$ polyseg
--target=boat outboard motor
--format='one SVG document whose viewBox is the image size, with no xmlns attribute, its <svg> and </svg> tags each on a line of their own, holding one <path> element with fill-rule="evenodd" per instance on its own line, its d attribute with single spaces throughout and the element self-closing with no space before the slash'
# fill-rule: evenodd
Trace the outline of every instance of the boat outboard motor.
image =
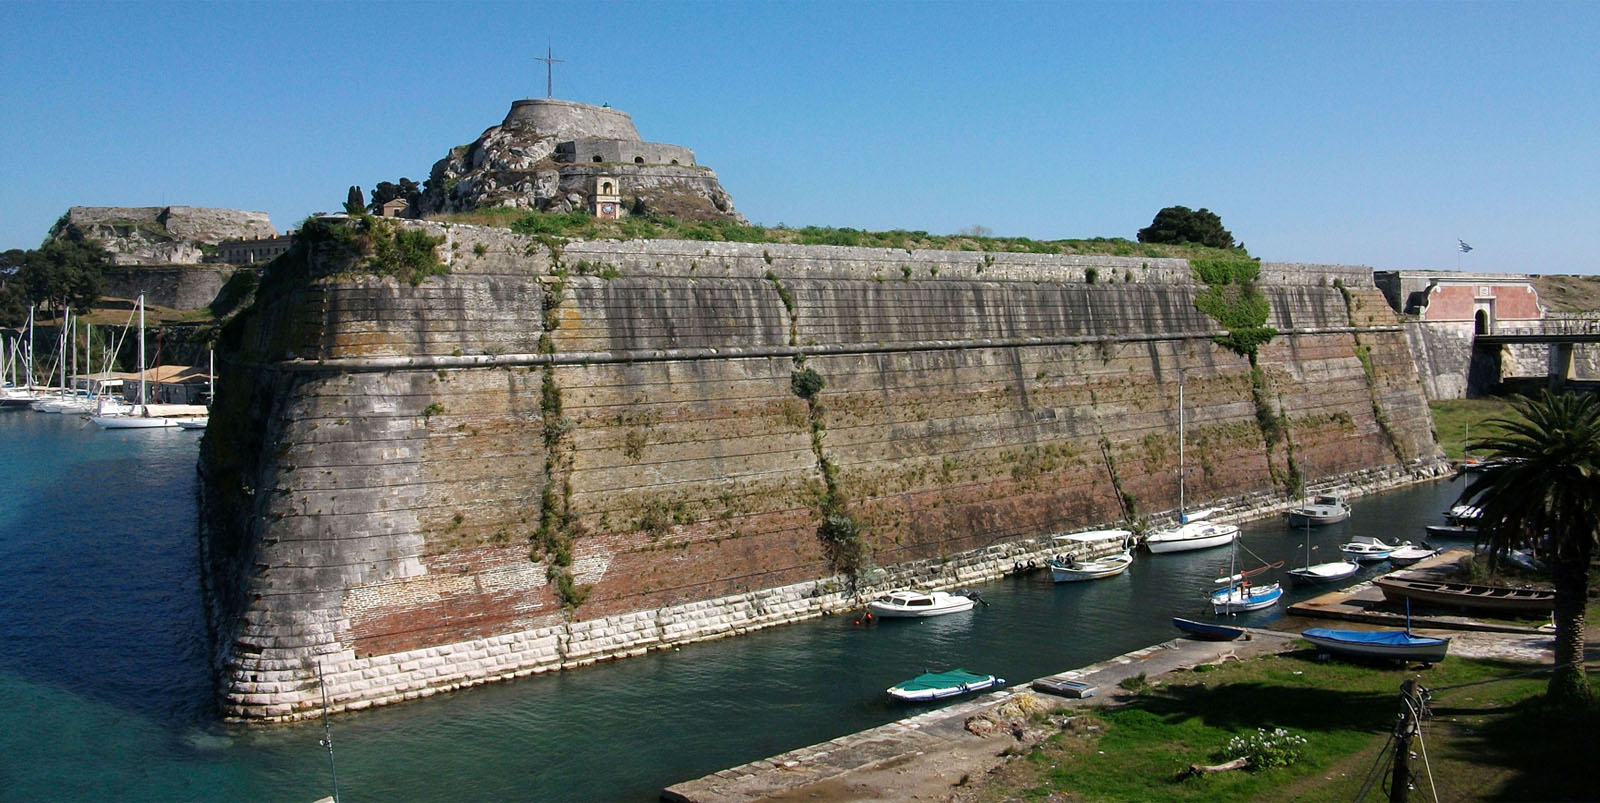
<svg viewBox="0 0 1600 803">
<path fill-rule="evenodd" d="M 959 595 L 967 597 L 973 601 L 987 606 L 988 604 L 976 589 L 966 588 L 957 592 Z"/>
</svg>

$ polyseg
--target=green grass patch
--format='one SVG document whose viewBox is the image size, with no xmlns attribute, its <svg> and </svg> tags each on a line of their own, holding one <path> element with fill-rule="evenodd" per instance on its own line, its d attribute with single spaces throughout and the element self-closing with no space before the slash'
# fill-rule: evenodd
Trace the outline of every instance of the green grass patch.
<svg viewBox="0 0 1600 803">
<path fill-rule="evenodd" d="M 1424 687 L 1435 690 L 1423 736 L 1441 799 L 1587 799 L 1593 795 L 1585 770 L 1600 751 L 1584 734 L 1600 720 L 1594 713 L 1558 715 L 1543 707 L 1544 675 L 1516 676 L 1533 668 L 1525 664 L 1452 658 L 1425 671 L 1396 665 L 1317 661 L 1314 650 L 1308 649 L 1157 678 L 1124 706 L 1097 709 L 1068 721 L 1061 731 L 995 775 L 977 798 L 981 800 L 1038 799 L 1055 796 L 1091 800 L 1245 800 L 1252 799 L 1353 800 L 1385 745 L 1401 705 L 1399 689 L 1406 677 L 1418 677 Z M 1257 732 L 1279 728 L 1306 739 L 1302 755 L 1290 766 L 1189 776 L 1188 766 L 1222 763 L 1229 740 Z M 1366 799 L 1383 800 L 1385 780 L 1377 780 Z M 1490 682 L 1453 689 L 1444 688 L 1479 681 Z M 1412 799 L 1428 798 L 1425 785 Z"/>
<path fill-rule="evenodd" d="M 1465 456 L 1465 446 L 1469 436 L 1474 439 L 1500 433 L 1485 423 L 1491 418 L 1514 416 L 1515 412 L 1509 400 L 1493 398 L 1432 401 L 1429 405 L 1433 416 L 1436 440 L 1448 458 L 1459 459 Z"/>
</svg>

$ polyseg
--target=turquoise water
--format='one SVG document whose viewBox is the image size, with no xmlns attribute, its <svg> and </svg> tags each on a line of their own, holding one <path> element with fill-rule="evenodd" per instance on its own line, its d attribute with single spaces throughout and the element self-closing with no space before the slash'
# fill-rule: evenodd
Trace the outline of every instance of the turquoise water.
<svg viewBox="0 0 1600 803">
<path fill-rule="evenodd" d="M 987 603 L 970 614 L 860 626 L 849 616 L 836 616 L 567 672 L 551 673 L 332 719 L 340 794 L 342 801 L 503 799 L 652 800 L 666 785 L 896 719 L 919 709 L 892 703 L 883 689 L 926 670 L 962 667 L 1023 682 L 1172 638 L 1171 615 L 1211 619 L 1203 599 L 1228 563 L 1228 549 L 1160 556 L 1143 555 L 1120 578 L 1056 586 L 1043 571 L 979 586 Z M 177 430 L 101 431 L 75 417 L 0 411 L 0 742 L 0 800 L 312 800 L 332 793 L 320 722 L 258 731 L 224 727 L 213 718 L 198 574 L 194 463 L 198 433 Z M 1355 533 L 1420 540 L 1422 523 L 1437 521 L 1459 486 L 1439 483 L 1356 501 L 1351 522 L 1313 531 L 1317 562 L 1336 559 L 1337 544 Z M 1247 527 L 1244 545 L 1267 560 L 1302 561 L 1302 536 L 1274 520 Z M 1236 616 L 1240 623 L 1264 623 L 1282 614 L 1279 609 Z M 1291 588 L 1285 602 L 1309 595 Z"/>
</svg>

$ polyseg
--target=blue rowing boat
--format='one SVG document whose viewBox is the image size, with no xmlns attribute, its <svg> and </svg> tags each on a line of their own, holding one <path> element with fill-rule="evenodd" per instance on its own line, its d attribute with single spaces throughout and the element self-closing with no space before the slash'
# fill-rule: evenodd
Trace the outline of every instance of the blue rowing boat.
<svg viewBox="0 0 1600 803">
<path fill-rule="evenodd" d="M 1246 633 L 1245 627 L 1201 622 L 1177 617 L 1173 617 L 1172 622 L 1175 627 L 1189 636 L 1202 639 L 1222 641 L 1238 639 Z"/>
<path fill-rule="evenodd" d="M 1450 638 L 1416 636 L 1404 631 L 1360 631 L 1314 628 L 1303 631 L 1302 636 L 1323 652 L 1327 653 L 1430 663 L 1442 661 L 1447 655 Z"/>
</svg>

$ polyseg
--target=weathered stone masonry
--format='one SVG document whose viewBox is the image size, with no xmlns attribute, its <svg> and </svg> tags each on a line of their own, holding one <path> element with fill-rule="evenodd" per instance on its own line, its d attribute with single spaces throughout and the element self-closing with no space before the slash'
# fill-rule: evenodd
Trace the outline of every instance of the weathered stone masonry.
<svg viewBox="0 0 1600 803">
<path fill-rule="evenodd" d="M 1196 288 L 1183 261 L 659 241 L 546 244 L 495 230 L 426 224 L 447 236 L 451 274 L 413 286 L 370 277 L 325 274 L 253 313 L 225 373 L 204 460 L 209 491 L 207 567 L 224 712 L 233 718 L 292 719 L 320 711 L 315 662 L 321 663 L 333 709 L 351 709 L 768 626 L 859 605 L 859 594 L 910 582 L 952 585 L 995 576 L 1017 561 L 1044 556 L 1048 534 L 1121 520 L 1127 503 L 1148 517 L 1176 506 L 1177 388 L 1181 377 L 1188 407 L 1191 500 L 1284 489 L 1294 473 L 1311 480 L 1374 467 L 1398 468 L 1432 454 L 1431 424 L 1404 335 L 1363 268 L 1266 264 L 1261 283 L 1282 334 L 1260 351 L 1271 415 L 1287 424 L 1288 437 L 1265 443 L 1247 361 L 1212 344 L 1217 325 L 1194 308 Z M 816 535 L 824 486 L 818 452 L 828 463 L 876 564 L 856 585 L 829 570 Z M 824 379 L 814 422 L 790 381 L 800 359 Z M 541 523 L 572 538 L 570 564 L 538 544 Z"/>
</svg>

